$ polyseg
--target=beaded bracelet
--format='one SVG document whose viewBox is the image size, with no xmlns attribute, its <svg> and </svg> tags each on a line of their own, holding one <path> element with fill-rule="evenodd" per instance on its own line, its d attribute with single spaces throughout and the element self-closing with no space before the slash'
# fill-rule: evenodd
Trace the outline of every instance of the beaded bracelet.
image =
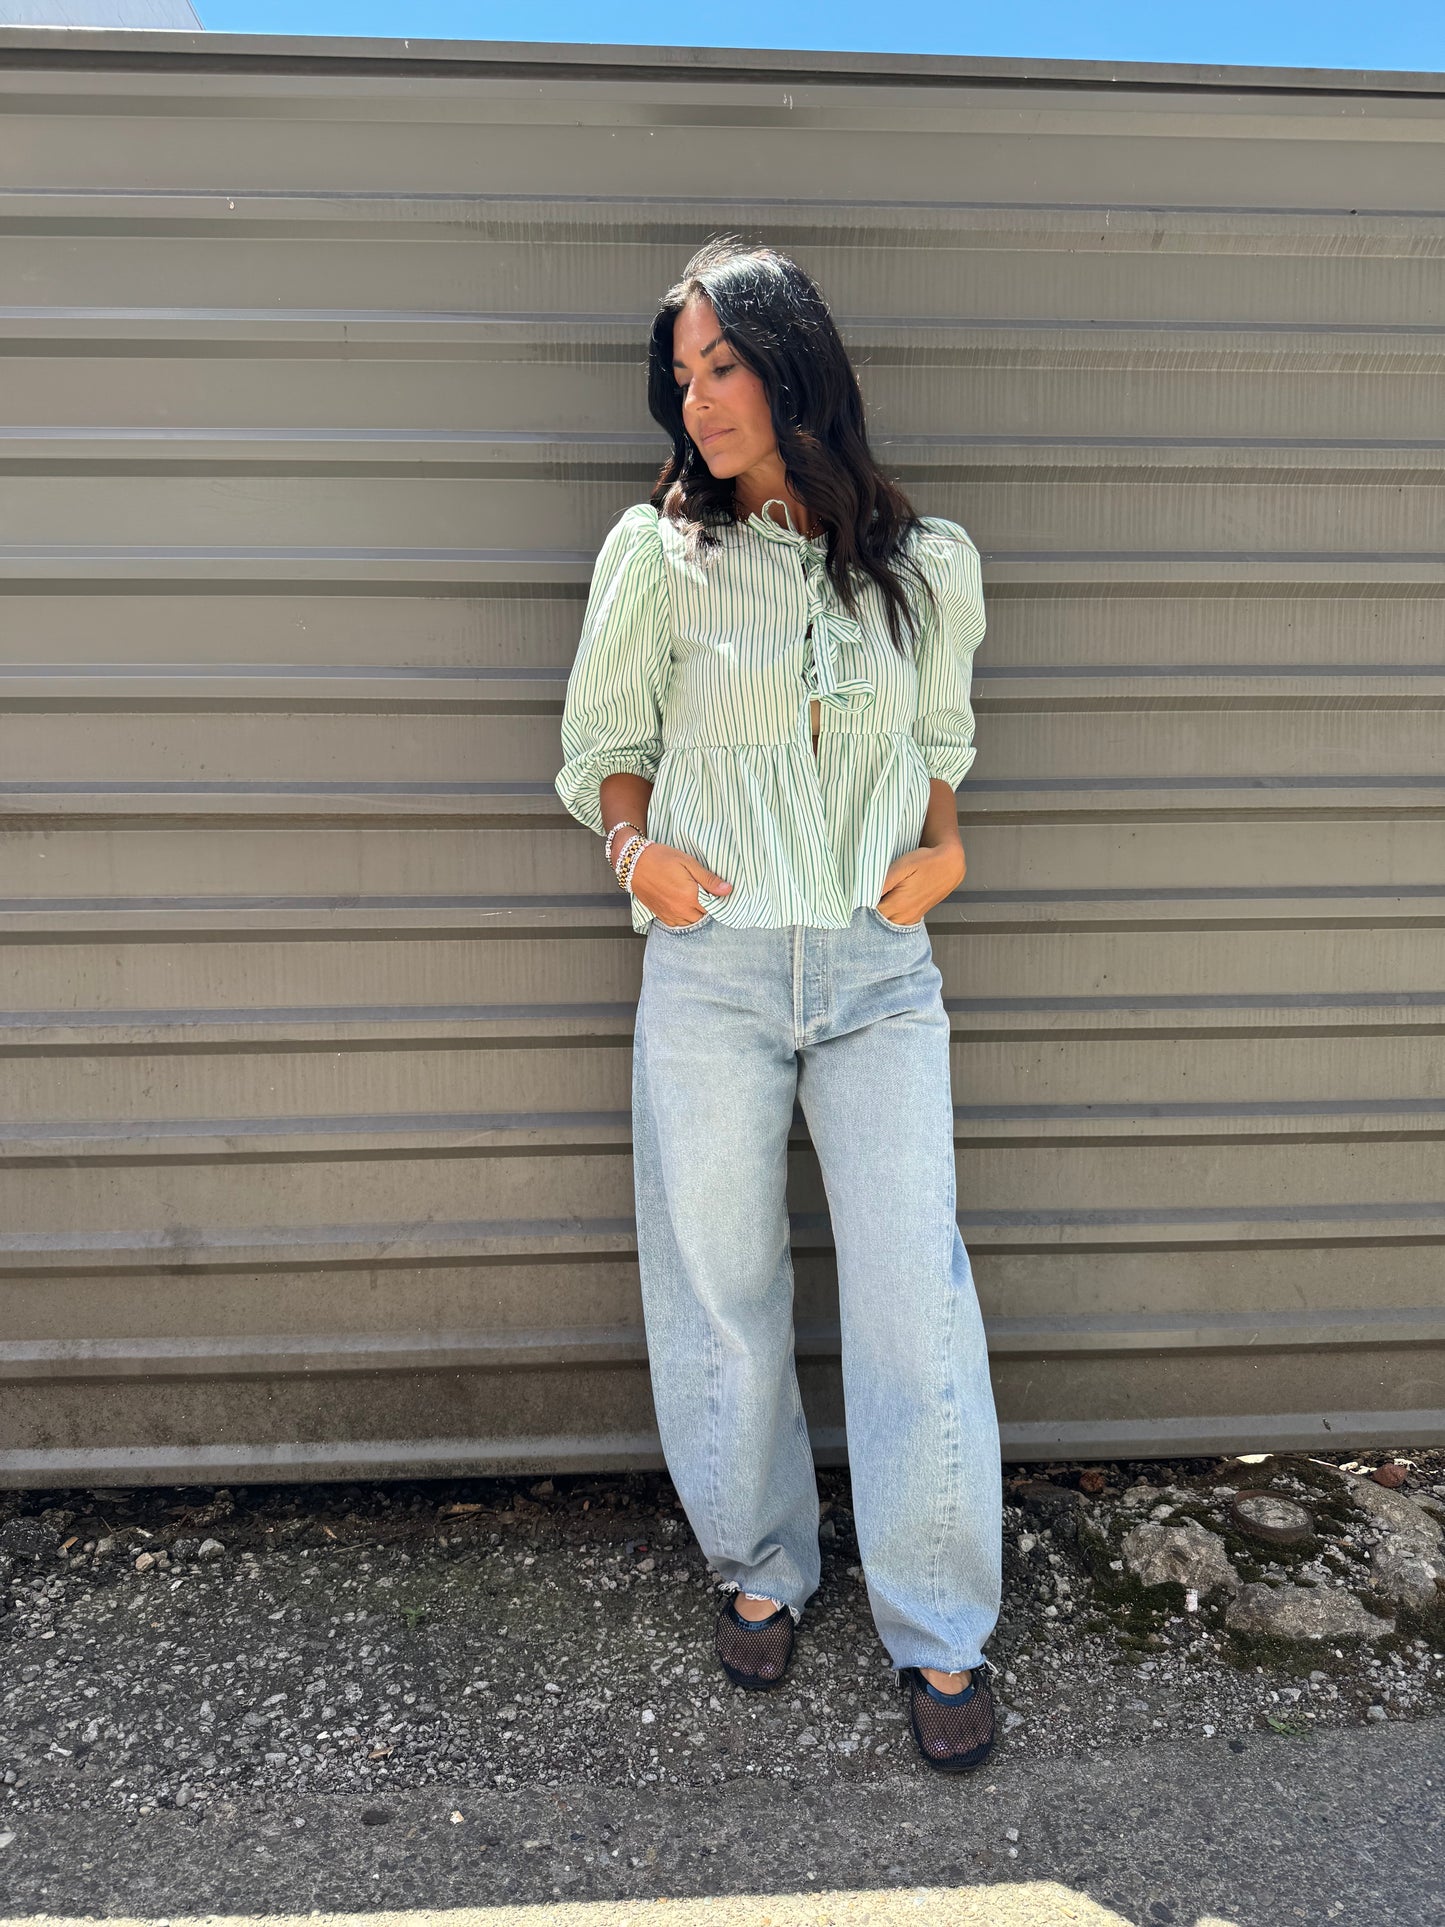
<svg viewBox="0 0 1445 1927">
<path fill-rule="evenodd" d="M 625 827 L 637 831 L 641 831 L 643 827 L 624 819 L 613 826 L 607 833 L 604 848 L 604 854 L 610 865 L 613 861 L 612 854 L 612 843 L 619 830 Z"/>
</svg>

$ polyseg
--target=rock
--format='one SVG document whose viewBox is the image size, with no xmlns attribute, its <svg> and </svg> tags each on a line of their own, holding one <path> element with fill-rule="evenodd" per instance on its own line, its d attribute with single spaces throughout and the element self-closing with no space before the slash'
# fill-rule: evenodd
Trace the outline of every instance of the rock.
<svg viewBox="0 0 1445 1927">
<path fill-rule="evenodd" d="M 1131 1529 L 1123 1538 L 1121 1549 L 1126 1566 L 1145 1587 L 1173 1583 L 1202 1595 L 1220 1586 L 1234 1594 L 1241 1585 L 1220 1537 L 1187 1517 L 1177 1525 L 1149 1522 Z"/>
<path fill-rule="evenodd" d="M 1395 1602 L 1423 1612 L 1445 1604 L 1445 1556 L 1430 1557 L 1419 1544 L 1391 1534 L 1371 1555 L 1371 1576 L 1381 1590 Z"/>
<path fill-rule="evenodd" d="M 213 1538 L 207 1538 L 200 1544 L 196 1554 L 197 1559 L 203 1562 L 211 1562 L 223 1558 L 225 1549 L 221 1543 Z"/>
<path fill-rule="evenodd" d="M 61 1534 L 55 1526 L 34 1518 L 22 1516 L 8 1520 L 0 1529 L 0 1551 L 20 1556 L 36 1557 L 55 1552 L 61 1541 Z"/>
<path fill-rule="evenodd" d="M 136 1558 L 134 1562 L 134 1569 L 138 1572 L 147 1572 L 158 1563 L 156 1555 L 148 1551 L 143 1551 Z"/>
<path fill-rule="evenodd" d="M 1080 1490 L 1089 1495 L 1096 1495 L 1104 1491 L 1107 1481 L 1105 1473 L 1097 1467 L 1087 1467 L 1080 1472 L 1078 1483 Z"/>
<path fill-rule="evenodd" d="M 1062 1518 L 1076 1512 L 1082 1503 L 1081 1493 L 1075 1488 L 1059 1486 L 1047 1480 L 1030 1479 L 1021 1482 L 1012 1492 L 1012 1496 L 1020 1505 L 1038 1510 L 1051 1517 Z"/>
<path fill-rule="evenodd" d="M 1337 1471 L 1336 1475 L 1342 1485 L 1346 1486 L 1355 1504 L 1383 1529 L 1416 1541 L 1427 1551 L 1441 1546 L 1445 1533 L 1435 1518 L 1411 1497 L 1404 1493 L 1385 1489 L 1366 1477 Z"/>
<path fill-rule="evenodd" d="M 1445 1603 L 1445 1585 L 1437 1586 L 1437 1579 L 1445 1580 L 1445 1533 L 1436 1517 L 1405 1492 L 1386 1488 L 1367 1476 L 1336 1472 L 1340 1481 L 1348 1486 L 1351 1498 L 1382 1532 L 1382 1539 L 1371 1552 L 1371 1576 L 1383 1592 L 1396 1602 L 1424 1612 Z"/>
<path fill-rule="evenodd" d="M 1375 1483 L 1387 1488 L 1397 1488 L 1403 1485 L 1408 1475 L 1408 1469 L 1403 1465 L 1393 1462 L 1388 1462 L 1376 1468 L 1368 1475 Z"/>
<path fill-rule="evenodd" d="M 1338 1588 L 1321 1586 L 1312 1588 L 1248 1584 L 1228 1606 L 1224 1623 L 1233 1631 L 1293 1639 L 1356 1638 L 1375 1639 L 1394 1632 L 1394 1621 L 1370 1613 L 1352 1593 Z"/>
<path fill-rule="evenodd" d="M 1385 1708 L 1378 1703 L 1368 1706 L 1366 1714 L 1367 1720 L 1377 1723 L 1384 1722 L 1389 1718 Z"/>
</svg>

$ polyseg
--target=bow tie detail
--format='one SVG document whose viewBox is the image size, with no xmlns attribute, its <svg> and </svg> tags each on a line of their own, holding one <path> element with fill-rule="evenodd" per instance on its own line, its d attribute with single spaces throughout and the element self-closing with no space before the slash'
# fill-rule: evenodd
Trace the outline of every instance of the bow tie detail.
<svg viewBox="0 0 1445 1927">
<path fill-rule="evenodd" d="M 876 694 L 873 682 L 863 677 L 839 679 L 836 671 L 837 652 L 842 642 L 862 643 L 862 631 L 856 620 L 840 610 L 828 607 L 823 598 L 823 586 L 826 576 L 822 538 L 804 536 L 795 526 L 788 505 L 780 498 L 769 498 L 761 512 L 753 512 L 747 519 L 748 526 L 767 539 L 784 544 L 796 553 L 801 563 L 813 646 L 811 663 L 804 668 L 809 690 L 822 701 L 840 709 L 869 708 Z M 764 512 L 775 502 L 783 508 L 788 526 L 782 527 Z"/>
</svg>

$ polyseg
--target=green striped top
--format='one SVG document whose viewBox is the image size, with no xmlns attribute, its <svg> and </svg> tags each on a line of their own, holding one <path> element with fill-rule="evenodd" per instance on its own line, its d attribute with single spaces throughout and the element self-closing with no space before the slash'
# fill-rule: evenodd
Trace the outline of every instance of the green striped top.
<svg viewBox="0 0 1445 1927">
<path fill-rule="evenodd" d="M 898 651 L 889 637 L 883 595 L 871 577 L 861 577 L 859 620 L 846 615 L 825 572 L 826 537 L 801 535 L 781 501 L 786 527 L 760 512 L 720 530 L 720 547 L 689 562 L 680 530 L 646 502 L 628 508 L 608 533 L 597 557 L 560 725 L 563 763 L 554 785 L 570 814 L 602 836 L 599 785 L 605 775 L 627 770 L 652 780 L 646 834 L 698 858 L 734 887 L 724 895 L 699 887 L 699 902 L 717 921 L 733 925 L 846 927 L 857 907 L 877 904 L 889 863 L 919 844 L 933 778 L 957 787 L 975 757 L 970 668 L 985 626 L 979 552 L 962 526 L 939 517 L 920 518 L 912 550 L 937 598 L 936 615 L 910 583 L 924 623 L 913 654 Z M 644 933 L 654 914 L 633 895 L 632 928 Z M 812 698 L 820 702 L 816 751 L 809 717 Z"/>
</svg>

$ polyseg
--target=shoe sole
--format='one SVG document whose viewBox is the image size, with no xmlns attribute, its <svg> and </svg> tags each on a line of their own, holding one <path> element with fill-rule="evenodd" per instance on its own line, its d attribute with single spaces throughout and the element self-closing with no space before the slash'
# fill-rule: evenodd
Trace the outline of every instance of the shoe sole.
<svg viewBox="0 0 1445 1927">
<path fill-rule="evenodd" d="M 786 1666 L 775 1679 L 765 1679 L 760 1676 L 739 1674 L 719 1659 L 718 1663 L 721 1669 L 732 1684 L 746 1691 L 767 1691 L 774 1690 L 785 1682 L 788 1670 Z"/>
<path fill-rule="evenodd" d="M 968 1773 L 977 1771 L 986 1764 L 994 1750 L 995 1741 L 991 1740 L 981 1749 L 975 1749 L 973 1753 L 950 1756 L 945 1759 L 936 1758 L 925 1751 L 915 1729 L 914 1739 L 918 1744 L 918 1750 L 925 1763 L 936 1772 L 951 1773 Z"/>
</svg>

